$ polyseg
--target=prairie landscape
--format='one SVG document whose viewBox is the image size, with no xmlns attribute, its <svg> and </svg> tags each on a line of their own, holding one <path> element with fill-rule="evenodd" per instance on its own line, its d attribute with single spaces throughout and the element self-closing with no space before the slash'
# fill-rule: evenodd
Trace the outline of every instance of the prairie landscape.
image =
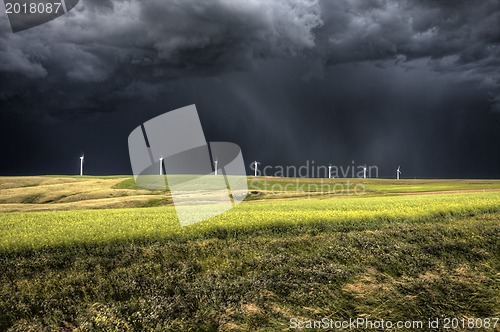
<svg viewBox="0 0 500 332">
<path fill-rule="evenodd" d="M 223 214 L 192 226 L 180 227 L 168 191 L 136 188 L 133 178 L 128 176 L 94 177 L 40 176 L 35 177 L 0 177 L 0 330 L 65 330 L 88 331 L 98 330 L 161 331 L 266 331 L 287 330 L 293 322 L 309 322 L 326 318 L 335 321 L 358 317 L 402 321 L 449 317 L 461 319 L 500 317 L 500 180 L 422 180 L 249 178 L 249 195 L 242 204 Z"/>
</svg>

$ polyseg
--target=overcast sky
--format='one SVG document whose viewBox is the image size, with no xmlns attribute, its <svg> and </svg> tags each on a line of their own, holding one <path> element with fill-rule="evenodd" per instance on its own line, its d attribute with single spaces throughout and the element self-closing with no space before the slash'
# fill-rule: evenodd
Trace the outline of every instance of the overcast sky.
<svg viewBox="0 0 500 332">
<path fill-rule="evenodd" d="M 2 2 L 0 21 L 0 136 L 2 143 L 0 174 L 76 174 L 79 170 L 79 154 L 85 152 L 88 174 L 131 174 L 127 140 L 129 133 L 140 124 L 159 114 L 196 103 L 207 141 L 229 141 L 240 145 L 247 164 L 256 159 L 264 165 L 303 165 L 308 159 L 318 164 L 348 165 L 352 162 L 378 166 L 380 176 L 393 177 L 399 164 L 404 177 L 500 178 L 500 6 L 497 0 L 262 0 L 82 0 L 71 12 L 48 23 L 22 32 L 12 33 Z"/>
</svg>

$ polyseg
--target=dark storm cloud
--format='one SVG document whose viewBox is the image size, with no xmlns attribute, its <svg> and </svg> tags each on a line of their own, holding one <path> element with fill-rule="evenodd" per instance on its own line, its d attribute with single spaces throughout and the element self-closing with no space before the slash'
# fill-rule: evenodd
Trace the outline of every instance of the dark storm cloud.
<svg viewBox="0 0 500 332">
<path fill-rule="evenodd" d="M 496 49 L 488 47 L 499 42 L 498 28 L 499 20 L 498 2 L 494 0 L 468 1 L 397 1 L 379 0 L 325 1 L 319 2 L 311 0 L 251 1 L 164 1 L 160 0 L 138 1 L 106 1 L 86 0 L 66 16 L 40 28 L 30 30 L 20 35 L 2 33 L 1 44 L 2 71 L 19 73 L 31 77 L 44 77 L 52 61 L 64 67 L 66 77 L 71 80 L 101 81 L 106 79 L 122 65 L 151 68 L 156 75 L 168 75 L 168 66 L 187 68 L 200 68 L 218 66 L 232 69 L 244 66 L 253 59 L 300 54 L 309 49 L 315 49 L 329 63 L 386 59 L 400 55 L 411 58 L 428 56 L 435 58 L 456 54 L 463 63 L 489 58 Z M 6 19 L 2 27 L 7 30 Z"/>
<path fill-rule="evenodd" d="M 413 149 L 418 152 L 438 138 L 451 146 L 473 132 L 465 123 L 474 117 L 473 108 L 478 107 L 478 125 L 491 122 L 485 107 L 492 113 L 500 114 L 500 11 L 498 0 L 273 0 L 174 0 L 82 0 L 70 13 L 47 24 L 15 34 L 11 33 L 6 16 L 0 17 L 0 104 L 3 112 L 26 117 L 42 117 L 47 124 L 54 119 L 68 122 L 73 130 L 79 129 L 78 118 L 96 126 L 114 121 L 107 115 L 120 110 L 138 114 L 152 108 L 158 114 L 172 108 L 201 102 L 211 113 L 239 124 L 238 134 L 249 142 L 258 136 L 259 145 L 275 140 L 282 143 L 293 142 L 294 151 L 277 152 L 274 145 L 262 154 L 303 156 L 328 150 L 329 146 L 310 148 L 319 136 L 330 137 L 337 142 L 334 153 L 352 158 L 364 155 L 378 162 L 414 143 L 429 121 L 432 133 Z M 227 128 L 200 113 L 209 134 L 228 132 Z M 444 136 L 439 131 L 444 119 L 451 119 L 452 135 Z M 106 140 L 103 126 L 92 141 Z M 122 130 L 124 135 L 137 126 L 135 122 Z M 371 136 L 370 144 L 364 144 L 360 137 Z M 486 138 L 495 141 L 495 132 L 488 132 Z M 435 148 L 433 157 L 445 150 L 443 145 L 442 150 Z M 304 119 L 304 112 L 317 114 Z M 64 136 L 69 137 L 71 131 L 65 129 Z M 426 160 L 415 162 L 423 167 Z M 454 94 L 467 97 L 453 99 Z M 137 122 L 148 118 L 137 117 Z"/>
<path fill-rule="evenodd" d="M 312 1 L 276 1 L 272 2 L 258 1 L 239 2 L 229 1 L 163 1 L 159 0 L 141 1 L 93 1 L 87 0 L 62 19 L 18 35 L 3 33 L 1 40 L 3 71 L 19 73 L 31 77 L 44 77 L 50 64 L 58 63 L 67 79 L 79 81 L 103 81 L 124 64 L 130 69 L 148 70 L 157 76 L 168 75 L 168 67 L 199 68 L 217 66 L 238 67 L 255 58 L 295 54 L 314 45 L 313 29 L 321 25 L 319 7 Z"/>
<path fill-rule="evenodd" d="M 138 1 L 107 1 L 85 0 L 67 15 L 46 25 L 17 34 L 7 33 L 7 21 L 3 20 L 0 42 L 0 72 L 12 73 L 31 80 L 38 79 L 38 84 L 71 86 L 83 83 L 89 85 L 106 82 L 125 93 L 114 93 L 117 98 L 129 92 L 148 95 L 147 82 L 174 78 L 187 75 L 200 75 L 248 68 L 255 59 L 279 57 L 308 56 L 312 70 L 321 71 L 315 64 L 335 65 L 344 62 L 392 60 L 399 63 L 418 58 L 440 59 L 450 57 L 448 66 L 444 68 L 440 62 L 426 64 L 439 70 L 468 72 L 470 76 L 476 74 L 489 85 L 494 95 L 493 101 L 498 100 L 499 22 L 498 2 L 494 0 L 468 1 L 407 1 L 373 0 L 317 1 L 312 0 L 246 1 L 223 0 L 201 1 L 168 1 L 160 0 Z M 96 103 L 102 103 L 93 91 L 89 97 Z M 485 70 L 491 70 L 488 75 L 481 75 Z M 78 93 L 86 93 L 85 87 Z"/>
<path fill-rule="evenodd" d="M 497 1 L 377 1 L 352 0 L 354 1 L 323 2 L 324 12 L 334 13 L 330 19 L 326 19 L 321 34 L 328 48 L 327 54 L 328 60 L 333 63 L 341 61 L 388 59 L 400 54 L 409 58 L 424 57 L 438 58 L 449 55 L 467 53 L 474 56 L 469 59 L 465 57 L 461 60 L 477 60 L 478 56 L 487 57 L 491 52 L 487 46 L 498 42 L 498 33 L 499 17 Z"/>
<path fill-rule="evenodd" d="M 316 38 L 324 62 L 330 65 L 346 62 L 363 61 L 378 61 L 378 65 L 383 65 L 384 61 L 393 60 L 395 64 L 405 66 L 405 62 L 415 59 L 426 59 L 425 63 L 420 61 L 419 65 L 444 73 L 456 73 L 457 79 L 464 80 L 474 80 L 484 88 L 489 89 L 494 96 L 492 100 L 492 109 L 497 109 L 500 92 L 500 13 L 499 2 L 495 0 L 475 1 L 454 1 L 448 0 L 418 1 L 352 0 L 354 1 L 322 2 L 322 12 L 328 15 Z M 415 68 L 415 63 L 407 64 L 407 68 Z"/>
<path fill-rule="evenodd" d="M 157 90 L 154 82 L 192 75 L 196 76 L 238 69 L 247 68 L 254 59 L 298 54 L 305 49 L 314 47 L 313 29 L 322 24 L 318 5 L 313 1 L 241 1 L 164 1 L 160 0 L 140 1 L 102 1 L 86 0 L 64 17 L 39 27 L 17 34 L 9 34 L 6 18 L 2 23 L 2 32 L 0 36 L 0 72 L 11 79 L 29 81 L 33 93 L 42 93 L 46 90 L 59 90 L 65 93 L 56 97 L 59 109 L 66 107 L 69 112 L 75 109 L 74 100 L 87 100 L 80 107 L 85 109 L 99 107 L 109 111 L 108 103 L 112 97 L 139 97 L 152 98 Z M 19 94 L 14 86 L 6 84 L 2 88 L 4 98 Z M 115 90 L 94 88 L 103 84 Z"/>
</svg>

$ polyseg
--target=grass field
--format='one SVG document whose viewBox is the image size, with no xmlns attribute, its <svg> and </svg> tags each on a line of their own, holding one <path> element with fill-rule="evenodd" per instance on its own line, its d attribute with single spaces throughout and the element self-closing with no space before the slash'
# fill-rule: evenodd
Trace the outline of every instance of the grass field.
<svg viewBox="0 0 500 332">
<path fill-rule="evenodd" d="M 131 177 L 0 177 L 0 330 L 156 331 L 265 331 L 288 330 L 291 318 L 303 322 L 327 318 L 335 321 L 360 317 L 389 320 L 427 320 L 433 318 L 500 318 L 500 181 L 474 180 L 444 180 L 320 179 L 249 178 L 251 195 L 238 207 L 224 214 L 188 227 L 179 227 L 170 196 L 162 191 L 149 191 L 137 188 Z"/>
</svg>

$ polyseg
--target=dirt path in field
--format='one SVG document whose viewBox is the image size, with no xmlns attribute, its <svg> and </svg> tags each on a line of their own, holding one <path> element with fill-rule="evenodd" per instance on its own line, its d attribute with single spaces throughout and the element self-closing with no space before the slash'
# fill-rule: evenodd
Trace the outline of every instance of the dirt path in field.
<svg viewBox="0 0 500 332">
<path fill-rule="evenodd" d="M 441 194 L 446 194 L 465 193 L 486 192 L 495 192 L 500 191 L 500 188 L 497 188 L 493 189 L 478 189 L 462 190 L 458 190 L 438 191 L 430 191 L 416 192 L 400 193 L 396 193 L 399 195 L 420 195 Z"/>
</svg>

